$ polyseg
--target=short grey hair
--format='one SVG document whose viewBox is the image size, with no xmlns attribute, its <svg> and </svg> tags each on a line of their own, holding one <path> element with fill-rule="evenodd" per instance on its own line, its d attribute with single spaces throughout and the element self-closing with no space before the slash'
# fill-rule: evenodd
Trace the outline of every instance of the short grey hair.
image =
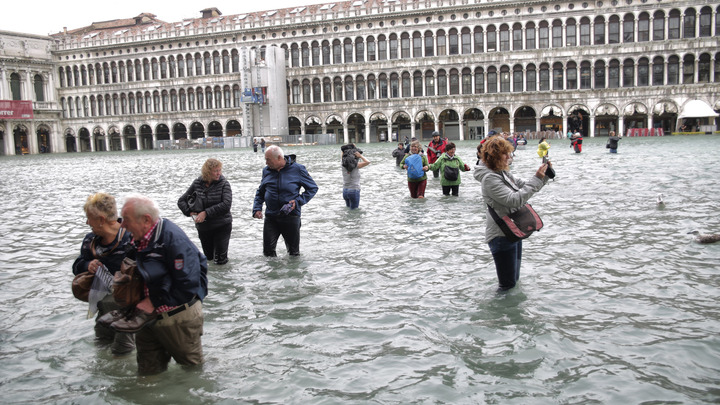
<svg viewBox="0 0 720 405">
<path fill-rule="evenodd" d="M 160 217 L 160 211 L 155 201 L 145 196 L 138 194 L 133 194 L 126 197 L 124 202 L 123 209 L 126 207 L 130 207 L 130 211 L 135 218 L 140 218 L 145 215 L 149 215 L 153 221 L 157 221 Z"/>
<path fill-rule="evenodd" d="M 284 153 L 282 149 L 278 146 L 276 145 L 272 145 L 266 148 L 266 154 L 270 154 L 271 156 L 284 158 Z"/>
</svg>

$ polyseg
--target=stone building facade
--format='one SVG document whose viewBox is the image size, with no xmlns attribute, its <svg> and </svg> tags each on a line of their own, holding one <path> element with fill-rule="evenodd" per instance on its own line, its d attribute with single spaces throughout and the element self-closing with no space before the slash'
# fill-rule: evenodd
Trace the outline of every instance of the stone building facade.
<svg viewBox="0 0 720 405">
<path fill-rule="evenodd" d="M 605 136 L 612 130 L 623 134 L 629 129 L 716 130 L 714 118 L 693 116 L 683 120 L 690 101 L 720 111 L 720 2 L 675 0 L 571 1 L 407 0 L 353 0 L 228 16 L 215 9 L 203 9 L 201 17 L 168 24 L 145 12 L 132 19 L 110 21 L 53 35 L 42 65 L 52 66 L 46 77 L 57 120 L 47 127 L 53 140 L 50 152 L 78 150 L 124 150 L 157 147 L 158 141 L 200 138 L 206 136 L 260 136 L 293 134 L 306 139 L 315 134 L 334 133 L 338 141 L 377 142 L 414 136 L 425 140 L 436 129 L 451 139 L 474 139 L 492 130 L 513 132 L 580 131 L 586 136 Z M 9 78 L 16 71 L 2 64 L 3 85 L 9 89 Z M 259 101 L 245 89 L 258 89 Z M 27 74 L 19 74 L 21 80 L 29 80 Z"/>
</svg>

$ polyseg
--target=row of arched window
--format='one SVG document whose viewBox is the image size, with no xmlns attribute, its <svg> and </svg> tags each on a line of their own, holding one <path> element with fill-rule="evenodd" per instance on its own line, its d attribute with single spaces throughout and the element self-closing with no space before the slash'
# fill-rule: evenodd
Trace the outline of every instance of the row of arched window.
<svg viewBox="0 0 720 405">
<path fill-rule="evenodd" d="M 72 97 L 62 97 L 60 101 L 64 118 L 72 118 L 125 115 L 151 113 L 188 111 L 239 108 L 241 104 L 241 91 L 239 85 L 227 86 L 202 87 L 174 90 L 135 92 Z"/>
<path fill-rule="evenodd" d="M 682 59 L 675 54 L 667 58 L 657 56 L 653 58 L 641 57 L 637 61 L 629 58 L 622 61 L 616 59 L 595 61 L 543 63 L 511 66 L 507 65 L 469 68 L 456 68 L 396 73 L 385 73 L 354 76 L 296 79 L 291 82 L 289 88 L 289 103 L 296 104 L 381 99 L 388 98 L 441 96 L 459 94 L 474 94 L 508 92 L 523 92 L 656 86 L 699 83 L 720 82 L 720 52 L 713 61 L 710 54 L 704 53 L 696 59 L 695 55 L 687 54 Z"/>
<path fill-rule="evenodd" d="M 220 74 L 235 73 L 239 72 L 240 58 L 237 50 L 217 51 L 173 56 L 148 58 L 115 62 L 96 63 L 87 65 L 59 67 L 60 87 L 72 87 L 165 79 Z"/>
<path fill-rule="evenodd" d="M 653 13 L 625 14 L 622 18 L 618 15 L 560 19 L 521 23 L 469 27 L 397 33 L 363 37 L 283 44 L 290 68 L 374 61 L 505 51 L 514 51 L 668 40 L 703 37 L 720 36 L 720 20 L 710 6 L 699 9 L 689 8 L 683 11 L 673 9 L 667 12 L 660 10 Z M 60 87 L 72 87 L 233 73 L 240 71 L 240 56 L 237 49 L 200 52 L 112 62 L 92 63 L 85 65 L 64 66 L 59 68 Z"/>
<path fill-rule="evenodd" d="M 704 6 L 699 13 L 693 8 L 686 9 L 684 13 L 676 9 L 670 10 L 667 14 L 663 11 L 656 11 L 652 16 L 645 11 L 636 16 L 630 13 L 623 16 L 613 15 L 606 20 L 605 16 L 574 18 L 546 21 L 509 24 L 481 26 L 422 32 L 418 31 L 363 37 L 296 43 L 290 44 L 289 49 L 284 44 L 291 68 L 359 62 L 467 54 L 501 51 L 514 51 L 655 41 L 713 36 L 713 9 Z M 715 18 L 715 35 L 720 37 L 720 19 Z"/>
</svg>

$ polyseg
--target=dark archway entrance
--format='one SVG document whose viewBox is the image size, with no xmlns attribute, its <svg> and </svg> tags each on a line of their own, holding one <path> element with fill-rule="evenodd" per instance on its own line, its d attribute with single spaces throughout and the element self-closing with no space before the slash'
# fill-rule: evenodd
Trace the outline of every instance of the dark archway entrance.
<svg viewBox="0 0 720 405">
<path fill-rule="evenodd" d="M 28 142 L 27 135 L 27 129 L 23 126 L 18 126 L 14 128 L 13 133 L 15 145 L 15 155 L 22 155 L 29 154 Z"/>
<path fill-rule="evenodd" d="M 50 153 L 51 151 L 50 142 L 50 138 L 49 129 L 45 127 L 41 127 L 36 131 L 37 135 L 38 149 L 39 153 Z"/>
<path fill-rule="evenodd" d="M 242 128 L 240 123 L 236 120 L 230 120 L 227 124 L 226 129 L 226 133 L 228 137 L 237 136 L 241 136 L 242 134 Z"/>
<path fill-rule="evenodd" d="M 126 126 L 123 131 L 123 136 L 125 140 L 126 144 L 126 150 L 137 150 L 138 148 L 135 128 L 131 126 Z"/>
</svg>

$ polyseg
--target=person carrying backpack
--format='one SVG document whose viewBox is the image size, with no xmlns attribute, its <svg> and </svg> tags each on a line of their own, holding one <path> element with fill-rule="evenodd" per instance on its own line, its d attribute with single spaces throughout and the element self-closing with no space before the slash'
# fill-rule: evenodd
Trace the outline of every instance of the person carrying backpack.
<svg viewBox="0 0 720 405">
<path fill-rule="evenodd" d="M 401 165 L 404 169 L 407 169 L 408 183 L 408 187 L 412 198 L 424 198 L 424 194 L 427 182 L 427 176 L 425 172 L 429 170 L 428 161 L 426 156 L 419 154 L 420 148 L 420 143 L 417 141 L 413 141 L 410 146 L 410 153 L 403 158 Z"/>
<path fill-rule="evenodd" d="M 459 173 L 462 171 L 469 171 L 470 167 L 463 162 L 459 157 L 455 155 L 456 147 L 454 143 L 451 142 L 446 145 L 444 153 L 435 162 L 429 166 L 429 170 L 435 171 L 439 171 L 443 193 L 445 195 L 450 195 L 451 191 L 453 196 L 458 196 L 459 192 L 459 186 L 461 183 L 461 177 Z"/>
<path fill-rule="evenodd" d="M 356 148 L 355 144 L 351 143 L 341 147 L 342 155 L 341 159 L 343 182 L 343 197 L 349 210 L 356 209 L 359 207 L 360 195 L 360 174 L 359 169 L 369 165 L 370 161 L 362 155 L 362 151 Z"/>
</svg>

